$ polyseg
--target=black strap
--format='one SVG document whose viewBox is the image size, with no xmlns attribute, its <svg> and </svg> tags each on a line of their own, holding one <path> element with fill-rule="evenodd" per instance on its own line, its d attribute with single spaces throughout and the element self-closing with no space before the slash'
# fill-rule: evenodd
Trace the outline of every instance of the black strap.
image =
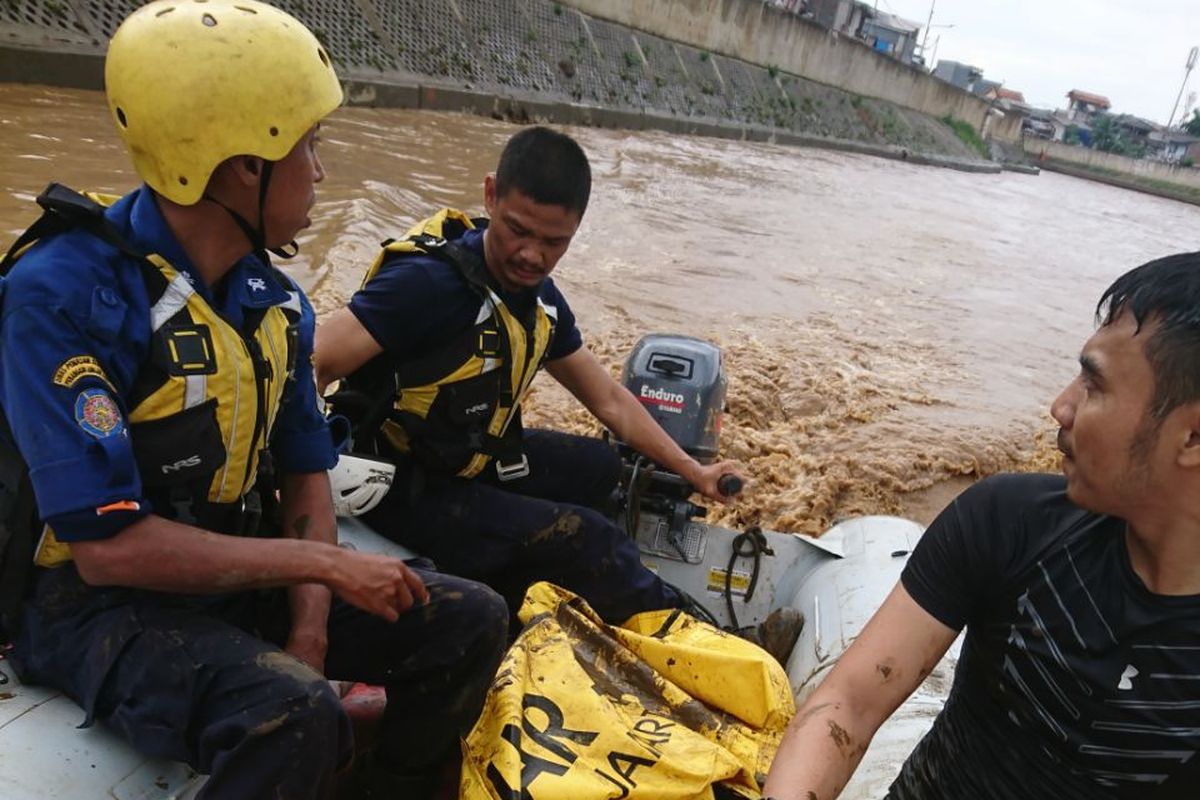
<svg viewBox="0 0 1200 800">
<path fill-rule="evenodd" d="M 521 458 L 523 450 L 523 429 L 520 417 L 520 409 L 516 408 L 513 413 L 508 426 L 503 434 L 498 436 L 488 433 L 482 425 L 470 431 L 470 439 L 471 449 L 502 461 L 508 461 Z"/>
<path fill-rule="evenodd" d="M 231 535 L 252 537 L 264 533 L 275 535 L 278 527 L 271 525 L 263 526 L 263 496 L 258 483 L 240 499 L 229 503 L 213 503 L 206 499 L 207 481 L 170 487 L 146 488 L 144 492 L 156 515 L 205 530 Z"/>
<path fill-rule="evenodd" d="M 85 230 L 136 261 L 141 268 L 140 272 L 151 304 L 156 303 L 169 286 L 165 277 L 155 264 L 150 261 L 146 254 L 133 246 L 107 217 L 105 207 L 91 198 L 57 183 L 50 183 L 35 200 L 44 211 L 41 216 L 19 236 L 0 261 L 0 278 L 7 275 L 24 249 L 35 242 L 77 229 Z"/>
<path fill-rule="evenodd" d="M 201 197 L 217 205 L 227 213 L 243 233 L 254 251 L 265 262 L 269 261 L 263 254 L 269 252 L 283 259 L 290 259 L 298 254 L 299 244 L 294 240 L 280 247 L 267 248 L 265 242 L 265 230 L 264 211 L 267 194 L 275 162 L 264 159 L 259 185 L 258 205 L 259 227 L 254 227 L 239 213 L 206 192 Z"/>
<path fill-rule="evenodd" d="M 434 250 L 431 255 L 439 255 L 457 268 L 468 284 L 486 301 L 491 302 L 490 294 L 491 284 L 485 261 L 480 255 L 456 242 L 447 242 Z M 537 303 L 535 302 L 519 319 L 527 339 L 523 375 L 528 374 L 532 352 L 532 346 L 537 318 Z M 512 383 L 512 369 L 499 369 L 500 374 L 498 378 L 500 404 L 511 408 L 515 401 L 515 392 Z M 507 327 L 497 312 L 493 310 L 493 321 L 500 337 L 500 351 L 512 355 L 512 346 Z"/>
<path fill-rule="evenodd" d="M 378 453 L 376 438 L 384 422 L 393 417 L 395 397 L 398 390 L 395 370 L 386 355 L 379 355 L 339 382 L 338 390 L 328 397 L 333 413 L 343 415 L 352 422 L 352 451 Z"/>
<path fill-rule="evenodd" d="M 410 450 L 413 456 L 423 463 L 438 470 L 453 473 L 464 468 L 473 454 L 480 453 L 506 463 L 520 460 L 523 453 L 523 430 L 520 423 L 519 414 L 515 414 L 504 434 L 500 436 L 491 435 L 482 424 L 472 426 L 465 430 L 459 429 L 452 431 L 432 424 L 427 420 L 411 412 L 392 412 L 388 418 L 402 426 L 408 435 Z M 356 447 L 366 441 L 355 435 Z"/>
<path fill-rule="evenodd" d="M 22 250 L 33 242 L 77 228 L 84 229 L 126 254 L 140 261 L 146 261 L 146 255 L 134 248 L 105 216 L 105 207 L 93 200 L 58 183 L 51 183 L 35 200 L 43 209 L 43 213 L 11 246 L 0 263 L 0 276 L 7 275 Z"/>
</svg>

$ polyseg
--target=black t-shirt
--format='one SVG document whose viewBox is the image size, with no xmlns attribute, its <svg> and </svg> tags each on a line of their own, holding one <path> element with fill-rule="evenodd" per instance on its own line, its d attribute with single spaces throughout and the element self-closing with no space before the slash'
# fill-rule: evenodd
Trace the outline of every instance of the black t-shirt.
<svg viewBox="0 0 1200 800">
<path fill-rule="evenodd" d="M 1068 501 L 1062 476 L 1009 474 L 982 481 L 958 497 L 927 530 L 902 575 L 902 583 L 920 606 L 949 627 L 968 629 L 947 706 L 905 764 L 888 795 L 899 800 L 950 798 L 1013 800 L 1184 799 L 1200 796 L 1200 597 L 1174 597 L 1151 594 L 1130 566 L 1123 520 L 1087 512 Z"/>
<path fill-rule="evenodd" d="M 453 265 L 434 257 L 410 256 L 386 261 L 377 274 L 351 297 L 349 309 L 390 357 L 399 363 L 421 357 L 445 345 L 463 331 L 474 325 L 480 312 L 481 300 Z M 548 347 L 546 359 L 553 360 L 573 354 L 583 343 L 571 309 L 551 278 L 547 278 L 537 288 L 509 293 L 497 287 L 492 288 L 509 309 L 520 319 L 538 300 L 558 313 L 554 336 Z M 483 256 L 483 231 L 477 229 L 466 232 L 458 243 Z"/>
</svg>

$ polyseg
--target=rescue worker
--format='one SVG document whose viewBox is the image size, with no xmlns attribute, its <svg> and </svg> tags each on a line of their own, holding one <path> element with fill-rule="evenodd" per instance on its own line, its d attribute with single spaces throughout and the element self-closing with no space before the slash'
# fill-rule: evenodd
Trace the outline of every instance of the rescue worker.
<svg viewBox="0 0 1200 800">
<path fill-rule="evenodd" d="M 352 752 L 351 727 L 326 676 L 385 686 L 387 697 L 375 764 L 394 773 L 399 797 L 424 795 L 457 756 L 459 737 L 474 721 L 506 640 L 507 610 L 498 595 L 479 584 L 410 567 L 399 559 L 338 548 L 327 471 L 337 460 L 325 419 L 318 409 L 310 360 L 315 317 L 303 293 L 267 258 L 308 225 L 315 185 L 325 176 L 317 151 L 319 124 L 342 100 L 341 88 L 323 46 L 297 19 L 256 0 L 173 0 L 146 5 L 129 15 L 110 43 L 105 65 L 107 102 L 143 185 L 105 209 L 59 186 L 39 199 L 50 210 L 23 240 L 0 293 L 0 403 L 36 497 L 37 524 L 10 515 L 4 522 L 10 543 L 40 536 L 29 594 L 19 609 L 13 660 L 23 680 L 59 688 L 83 706 L 86 725 L 98 719 L 147 755 L 186 762 L 209 777 L 201 796 L 216 798 L 327 798 Z M 254 504 L 273 500 L 275 487 L 254 488 L 273 461 L 283 538 L 263 538 Z"/>
<path fill-rule="evenodd" d="M 352 300 L 318 328 L 315 360 L 319 388 L 350 375 L 334 400 L 334 411 L 349 415 L 355 423 L 357 450 L 373 450 L 397 463 L 397 484 L 365 520 L 383 534 L 431 558 L 448 572 L 487 582 L 517 609 L 529 584 L 545 579 L 581 595 L 606 621 L 618 623 L 642 610 L 680 606 L 682 597 L 641 564 L 635 543 L 604 512 L 621 473 L 615 450 L 601 440 L 542 430 L 521 432 L 520 402 L 542 365 L 616 435 L 657 464 L 681 476 L 710 499 L 726 501 L 717 483 L 725 473 L 738 474 L 731 461 L 703 465 L 683 452 L 630 392 L 614 380 L 585 346 L 569 305 L 549 276 L 566 251 L 581 222 L 591 192 L 590 166 L 582 148 L 566 134 L 535 126 L 515 134 L 503 149 L 496 172 L 483 180 L 483 199 L 489 222 L 447 208 L 414 227 L 403 240 L 386 245 Z"/>
</svg>

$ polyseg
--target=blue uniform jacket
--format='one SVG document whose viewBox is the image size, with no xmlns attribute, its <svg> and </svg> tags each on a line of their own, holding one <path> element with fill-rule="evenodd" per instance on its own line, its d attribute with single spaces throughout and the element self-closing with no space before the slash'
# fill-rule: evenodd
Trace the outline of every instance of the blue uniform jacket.
<svg viewBox="0 0 1200 800">
<path fill-rule="evenodd" d="M 123 400 L 148 356 L 151 338 L 148 299 L 140 265 L 108 244 L 83 231 L 73 231 L 33 245 L 0 285 L 0 403 L 30 472 L 40 514 L 63 542 L 110 537 L 152 509 L 144 496 L 126 425 L 117 420 L 95 425 L 96 416 L 79 413 L 87 401 L 109 410 L 108 393 L 122 416 L 130 413 Z M 205 287 L 165 222 L 150 190 L 144 187 L 120 199 L 106 214 L 135 250 L 159 254 L 188 277 L 205 300 L 235 326 L 241 324 L 243 309 L 284 303 L 287 295 L 256 256 L 243 257 L 216 287 Z M 296 365 L 296 389 L 277 416 L 269 445 L 279 472 L 305 473 L 328 469 L 337 461 L 327 426 L 318 408 L 311 363 L 315 318 L 311 307 L 300 291 L 302 311 Z M 65 386 L 54 380 L 72 359 L 84 377 Z M 97 509 L 123 501 L 136 501 L 141 509 L 97 513 Z"/>
</svg>

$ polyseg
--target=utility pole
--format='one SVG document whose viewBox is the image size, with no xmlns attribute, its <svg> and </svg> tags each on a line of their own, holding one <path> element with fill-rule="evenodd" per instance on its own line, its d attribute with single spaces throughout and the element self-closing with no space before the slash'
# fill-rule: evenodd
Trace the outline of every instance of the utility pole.
<svg viewBox="0 0 1200 800">
<path fill-rule="evenodd" d="M 1169 129 L 1173 121 L 1188 80 L 1191 72 L 1196 65 L 1199 49 L 1194 46 L 1190 51 L 1187 60 L 1185 70 L 1185 74 L 1178 94 L 1166 127 Z"/>
<path fill-rule="evenodd" d="M 923 58 L 926 52 L 926 46 L 935 6 L 936 0 L 931 0 L 930 9 L 921 45 L 921 52 Z"/>
</svg>

